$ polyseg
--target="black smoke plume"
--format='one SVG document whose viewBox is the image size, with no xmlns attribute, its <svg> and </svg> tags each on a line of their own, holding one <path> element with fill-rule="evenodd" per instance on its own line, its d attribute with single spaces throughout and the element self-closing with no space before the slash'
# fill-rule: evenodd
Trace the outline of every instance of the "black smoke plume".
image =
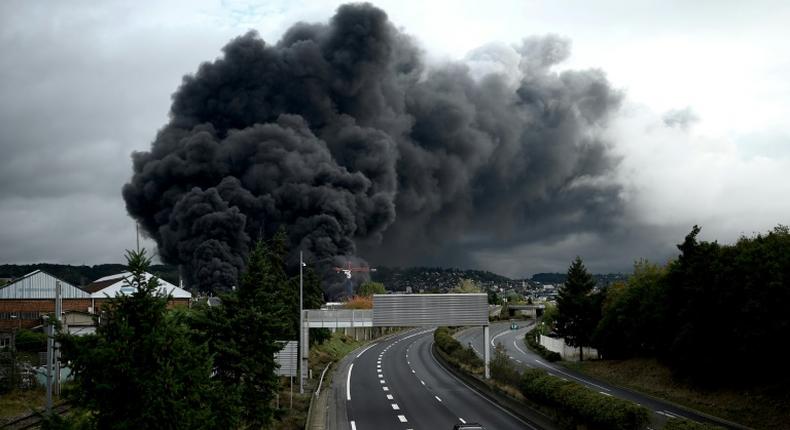
<svg viewBox="0 0 790 430">
<path fill-rule="evenodd" d="M 385 12 L 368 4 L 342 5 L 328 24 L 294 24 L 276 45 L 267 44 L 253 31 L 225 45 L 223 57 L 201 65 L 196 74 L 186 76 L 173 97 L 169 123 L 160 130 L 149 151 L 133 154 L 134 177 L 122 188 L 127 210 L 157 242 L 163 261 L 183 265 L 190 288 L 217 292 L 235 284 L 252 240 L 270 236 L 281 224 L 286 226 L 292 250 L 301 249 L 326 269 L 359 253 L 374 262 L 389 264 L 463 264 L 476 247 L 488 247 L 608 227 L 621 208 L 620 187 L 608 179 L 617 162 L 600 136 L 609 115 L 618 108 L 622 96 L 611 87 L 603 73 L 596 70 L 554 72 L 553 67 L 569 56 L 569 41 L 553 36 L 526 38 L 518 48 L 486 47 L 475 51 L 464 61 L 427 66 L 416 43 L 389 23 Z M 332 290 L 336 296 L 343 281 L 340 273 Z"/>
</svg>

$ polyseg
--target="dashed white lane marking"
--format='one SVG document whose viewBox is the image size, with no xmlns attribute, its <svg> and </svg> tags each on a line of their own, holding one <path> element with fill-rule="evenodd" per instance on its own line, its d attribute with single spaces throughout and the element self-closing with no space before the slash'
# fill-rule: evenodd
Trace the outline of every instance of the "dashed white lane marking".
<svg viewBox="0 0 790 430">
<path fill-rule="evenodd" d="M 403 423 L 408 421 L 404 415 L 398 415 L 398 417 L 399 421 Z"/>
<path fill-rule="evenodd" d="M 415 370 L 411 369 L 413 370 L 411 370 L 413 374 L 416 374 Z"/>
<path fill-rule="evenodd" d="M 388 400 L 392 400 L 394 399 L 392 395 L 391 394 L 387 394 L 386 396 Z"/>
<path fill-rule="evenodd" d="M 433 396 L 438 400 L 436 401 L 442 402 L 442 400 L 437 396 Z"/>
<path fill-rule="evenodd" d="M 385 384 L 385 380 L 384 379 L 380 379 L 380 384 L 383 384 L 381 385 Z"/>
<path fill-rule="evenodd" d="M 422 385 L 425 385 L 425 382 L 421 380 L 422 381 L 420 381 Z"/>
<path fill-rule="evenodd" d="M 663 411 L 656 411 L 657 414 L 660 414 L 666 416 L 670 418 L 686 418 L 665 410 Z"/>
<path fill-rule="evenodd" d="M 349 367 L 347 379 L 347 386 L 346 384 L 347 392 L 347 401 L 351 401 L 351 392 L 350 388 L 351 386 L 350 384 L 352 371 L 353 367 L 353 362 Z"/>
<path fill-rule="evenodd" d="M 459 417 L 459 420 L 463 423 L 465 424 L 466 422 L 463 418 Z"/>
<path fill-rule="evenodd" d="M 598 388 L 605 391 L 611 391 L 610 389 L 593 383 L 560 370 L 547 365 L 547 364 L 535 358 L 534 361 L 543 366 L 547 368 L 562 374 L 579 381 L 591 386 Z"/>
<path fill-rule="evenodd" d="M 372 344 L 361 351 L 357 356 L 357 358 L 361 357 L 366 351 L 376 345 L 374 344 Z"/>
<path fill-rule="evenodd" d="M 389 391 L 389 388 L 386 386 L 382 387 L 383 389 L 383 391 Z"/>
<path fill-rule="evenodd" d="M 356 430 L 356 428 L 355 421 L 351 420 L 353 421 L 350 421 L 351 429 L 352 430 Z"/>
<path fill-rule="evenodd" d="M 400 408 L 398 404 L 394 403 L 392 404 L 391 405 L 392 409 L 395 410 L 400 410 Z"/>
<path fill-rule="evenodd" d="M 607 396 L 612 397 L 612 394 L 607 393 L 602 391 L 599 391 L 599 393 L 604 395 Z"/>
</svg>

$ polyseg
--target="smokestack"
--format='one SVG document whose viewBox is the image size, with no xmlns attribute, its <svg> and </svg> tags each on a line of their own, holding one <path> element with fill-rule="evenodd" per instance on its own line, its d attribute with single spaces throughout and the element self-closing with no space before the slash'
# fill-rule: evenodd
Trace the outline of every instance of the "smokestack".
<svg viewBox="0 0 790 430">
<path fill-rule="evenodd" d="M 202 64 L 195 74 L 186 76 L 173 97 L 169 122 L 160 130 L 149 151 L 132 154 L 134 174 L 122 190 L 128 211 L 157 243 L 162 261 L 183 265 L 187 287 L 216 293 L 236 284 L 254 237 L 269 236 L 285 224 L 292 250 L 303 249 L 332 283 L 324 284 L 331 298 L 343 293 L 342 281 L 330 269 L 336 260 L 352 262 L 360 249 L 378 264 L 465 264 L 471 250 L 605 227 L 620 209 L 620 187 L 606 179 L 617 163 L 600 133 L 610 113 L 618 108 L 621 96 L 598 70 L 556 72 L 551 69 L 569 55 L 569 41 L 553 36 L 527 38 L 517 47 L 480 48 L 468 60 L 427 67 L 411 37 L 394 28 L 383 11 L 368 4 L 342 5 L 327 24 L 294 24 L 276 44 L 266 44 L 254 31 L 228 42 L 220 59 Z M 481 68 L 482 62 L 504 60 L 502 67 Z"/>
</svg>

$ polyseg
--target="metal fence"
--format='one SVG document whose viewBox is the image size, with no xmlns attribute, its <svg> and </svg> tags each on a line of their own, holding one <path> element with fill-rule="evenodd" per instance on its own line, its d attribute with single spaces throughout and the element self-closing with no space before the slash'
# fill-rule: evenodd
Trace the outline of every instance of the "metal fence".
<svg viewBox="0 0 790 430">
<path fill-rule="evenodd" d="M 305 310 L 305 320 L 309 325 L 310 328 L 330 328 L 353 327 L 373 327 L 373 310 Z"/>
</svg>

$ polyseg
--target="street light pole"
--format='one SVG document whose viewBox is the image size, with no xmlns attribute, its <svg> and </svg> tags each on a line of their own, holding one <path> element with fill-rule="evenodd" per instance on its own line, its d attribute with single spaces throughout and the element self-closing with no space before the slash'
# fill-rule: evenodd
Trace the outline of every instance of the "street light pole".
<svg viewBox="0 0 790 430">
<path fill-rule="evenodd" d="M 304 352 L 304 338 L 303 331 L 304 333 L 303 313 L 303 269 L 304 265 L 303 258 L 303 252 L 300 250 L 299 275 L 300 273 L 299 292 L 299 345 L 298 343 L 299 350 L 298 354 L 299 364 L 299 390 L 300 394 L 304 394 L 304 361 L 302 356 Z"/>
<path fill-rule="evenodd" d="M 53 343 L 52 330 L 53 326 L 47 315 L 43 316 L 46 333 L 47 333 L 47 349 L 46 384 L 46 411 L 47 415 L 50 415 L 52 410 L 52 372 L 53 350 Z"/>
</svg>

